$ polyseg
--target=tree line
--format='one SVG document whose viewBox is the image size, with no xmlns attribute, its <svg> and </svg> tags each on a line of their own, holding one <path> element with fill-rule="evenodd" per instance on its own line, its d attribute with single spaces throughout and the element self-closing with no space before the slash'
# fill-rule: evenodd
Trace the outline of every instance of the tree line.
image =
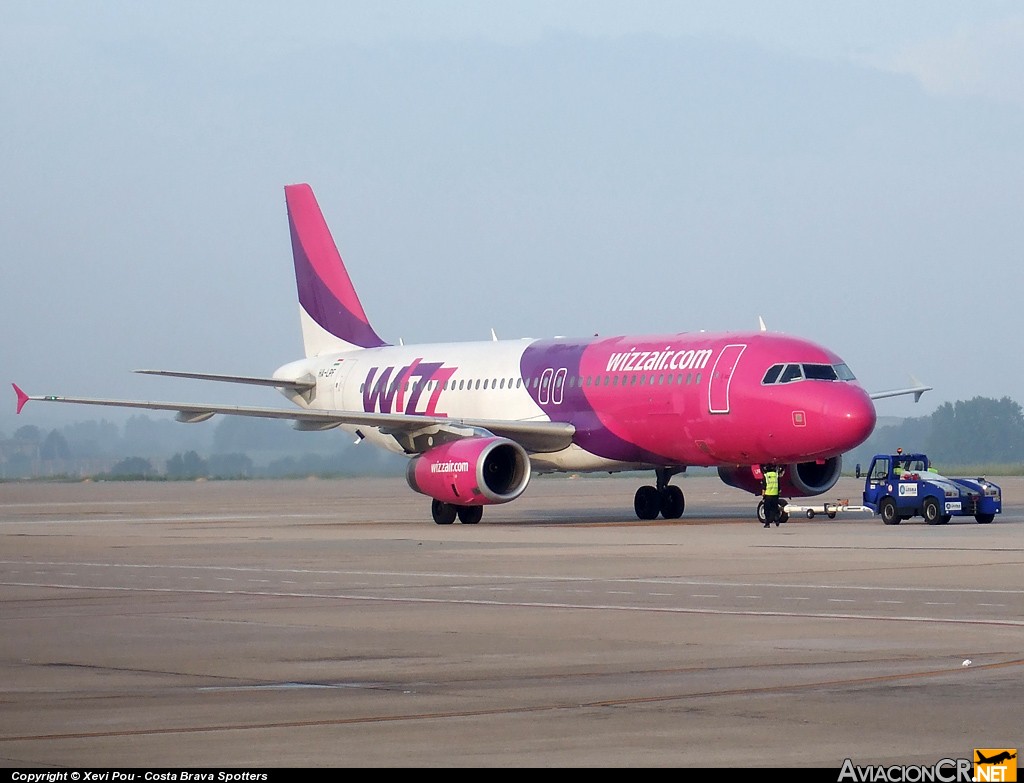
<svg viewBox="0 0 1024 783">
<path fill-rule="evenodd" d="M 211 428 L 133 415 L 122 428 L 106 420 L 81 422 L 46 431 L 34 425 L 21 426 L 8 436 L 0 432 L 0 479 L 99 477 L 113 479 L 273 478 L 318 475 L 399 475 L 406 465 L 404 458 L 370 446 L 356 446 L 342 431 L 298 432 L 282 421 L 226 416 Z M 969 400 L 942 404 L 930 414 L 878 425 L 869 440 L 843 457 L 848 471 L 856 461 L 866 466 L 874 453 L 892 453 L 897 448 L 924 452 L 944 471 L 967 468 L 1014 473 L 1024 472 L 1024 414 L 1020 405 L 1006 396 L 1000 399 L 976 397 Z"/>
<path fill-rule="evenodd" d="M 927 453 L 931 462 L 939 466 L 941 471 L 950 473 L 957 468 L 986 468 L 991 472 L 995 469 L 1012 474 L 1024 471 L 1024 416 L 1021 405 L 1008 397 L 997 399 L 978 396 L 968 400 L 942 404 L 928 416 L 906 418 L 894 424 L 878 425 L 870 438 L 846 457 L 849 462 L 858 461 L 866 465 L 874 453 L 892 453 L 899 447 L 906 451 L 919 451 Z"/>
<path fill-rule="evenodd" d="M 294 477 L 316 475 L 389 475 L 404 470 L 405 459 L 369 446 L 358 447 L 341 431 L 298 432 L 283 421 L 225 417 L 212 427 L 152 419 L 143 415 L 131 417 L 122 428 L 108 420 L 79 422 L 46 431 L 35 425 L 20 426 L 10 437 L 0 432 L 0 480 L 39 478 L 168 479 L 220 478 L 227 479 Z"/>
</svg>

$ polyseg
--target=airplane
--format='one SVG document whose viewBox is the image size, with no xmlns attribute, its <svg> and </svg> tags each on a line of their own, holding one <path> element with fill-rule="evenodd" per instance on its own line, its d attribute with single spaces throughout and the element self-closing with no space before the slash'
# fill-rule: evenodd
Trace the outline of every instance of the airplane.
<svg viewBox="0 0 1024 783">
<path fill-rule="evenodd" d="M 977 757 L 978 757 L 975 763 L 982 764 L 988 764 L 997 765 L 1004 761 L 1011 760 L 1016 758 L 1016 752 L 1003 751 L 990 758 L 983 755 L 980 751 L 976 750 L 975 752 Z"/>
<path fill-rule="evenodd" d="M 431 498 L 431 516 L 438 525 L 479 523 L 485 506 L 508 503 L 523 495 L 534 473 L 653 471 L 654 483 L 638 487 L 634 497 L 634 512 L 640 520 L 679 519 L 685 510 L 684 493 L 670 479 L 692 467 L 716 468 L 724 484 L 760 495 L 760 464 L 773 463 L 785 466 L 780 488 L 782 497 L 810 497 L 828 491 L 841 476 L 842 454 L 868 439 L 876 423 L 875 399 L 913 393 L 915 400 L 932 387 L 920 385 L 869 394 L 837 353 L 810 341 L 765 330 L 719 333 L 691 332 L 633 336 L 498 340 L 492 330 L 490 341 L 394 345 L 382 339 L 369 321 L 311 187 L 304 183 L 284 187 L 305 357 L 279 367 L 270 377 L 146 369 L 138 373 L 273 387 L 294 404 L 294 409 L 26 394 L 14 383 L 19 414 L 28 400 L 173 411 L 178 421 L 197 424 L 219 414 L 291 420 L 295 429 L 316 431 L 340 427 L 357 438 L 410 457 L 405 475 L 410 488 Z"/>
</svg>

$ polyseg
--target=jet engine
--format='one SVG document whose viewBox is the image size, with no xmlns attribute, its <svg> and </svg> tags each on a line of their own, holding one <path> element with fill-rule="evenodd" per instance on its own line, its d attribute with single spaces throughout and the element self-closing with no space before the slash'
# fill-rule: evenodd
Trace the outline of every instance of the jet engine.
<svg viewBox="0 0 1024 783">
<path fill-rule="evenodd" d="M 434 447 L 412 459 L 407 468 L 406 476 L 409 486 L 414 490 L 440 501 L 460 506 L 477 506 L 506 503 L 520 496 L 527 486 L 531 477 L 531 466 L 529 458 L 522 446 L 506 438 L 494 437 L 475 437 L 455 441 Z"/>
<path fill-rule="evenodd" d="M 837 482 L 841 474 L 842 466 L 842 456 L 836 456 L 820 462 L 813 461 L 786 465 L 784 472 L 780 479 L 780 497 L 805 497 L 819 495 L 831 489 Z M 756 494 L 761 494 L 761 485 L 759 476 L 752 466 L 732 466 L 718 468 L 719 477 L 726 484 Z"/>
</svg>

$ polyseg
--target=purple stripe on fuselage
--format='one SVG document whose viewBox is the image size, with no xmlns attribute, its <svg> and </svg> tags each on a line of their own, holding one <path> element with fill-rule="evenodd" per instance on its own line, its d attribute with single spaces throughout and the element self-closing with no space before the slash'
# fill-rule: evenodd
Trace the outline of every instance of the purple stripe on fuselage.
<svg viewBox="0 0 1024 783">
<path fill-rule="evenodd" d="M 582 374 L 580 370 L 583 355 L 596 341 L 537 340 L 528 346 L 521 357 L 521 372 L 524 379 L 540 378 L 542 382 L 535 388 L 530 380 L 528 392 L 536 403 L 553 421 L 568 422 L 576 427 L 574 442 L 587 451 L 598 456 L 623 462 L 668 464 L 673 461 L 665 456 L 648 451 L 613 433 L 604 426 L 582 388 L 575 381 L 570 384 L 569 377 L 578 381 Z M 565 370 L 560 380 L 557 376 L 561 369 Z"/>
<path fill-rule="evenodd" d="M 308 315 L 325 330 L 345 341 L 363 348 L 377 347 L 387 345 L 366 321 L 361 311 L 357 314 L 348 309 L 317 272 L 303 246 L 293 220 L 290 220 L 291 235 L 298 295 L 300 304 Z M 351 287 L 346 278 L 345 283 Z"/>
</svg>

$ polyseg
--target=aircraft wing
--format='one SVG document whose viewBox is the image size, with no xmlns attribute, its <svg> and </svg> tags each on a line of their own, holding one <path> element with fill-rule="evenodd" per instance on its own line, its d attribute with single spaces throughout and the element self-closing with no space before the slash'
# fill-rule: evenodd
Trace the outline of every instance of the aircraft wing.
<svg viewBox="0 0 1024 783">
<path fill-rule="evenodd" d="M 931 390 L 934 387 L 918 384 L 915 379 L 915 386 L 898 389 L 869 393 L 870 398 L 873 400 L 897 396 L 908 395 L 913 394 L 915 403 L 919 401 L 924 392 Z"/>
<path fill-rule="evenodd" d="M 206 373 L 146 369 L 134 370 L 135 373 L 144 374 L 226 382 L 234 383 L 269 386 L 280 388 L 290 388 L 302 392 L 316 387 L 316 381 L 310 375 L 305 379 L 295 380 L 279 378 L 231 375 Z"/>
<path fill-rule="evenodd" d="M 515 441 L 530 453 L 548 453 L 558 451 L 570 445 L 576 428 L 570 423 L 543 421 L 515 421 L 480 419 L 458 419 L 434 416 L 329 410 L 288 409 L 195 403 L 167 402 L 25 394 L 16 384 L 12 384 L 18 397 L 17 413 L 31 400 L 152 410 L 176 411 L 176 420 L 187 423 L 202 422 L 217 414 L 292 420 L 297 430 L 327 430 L 341 425 L 379 428 L 383 433 L 393 436 L 407 453 L 420 453 L 442 443 L 468 437 L 494 435 Z"/>
</svg>

